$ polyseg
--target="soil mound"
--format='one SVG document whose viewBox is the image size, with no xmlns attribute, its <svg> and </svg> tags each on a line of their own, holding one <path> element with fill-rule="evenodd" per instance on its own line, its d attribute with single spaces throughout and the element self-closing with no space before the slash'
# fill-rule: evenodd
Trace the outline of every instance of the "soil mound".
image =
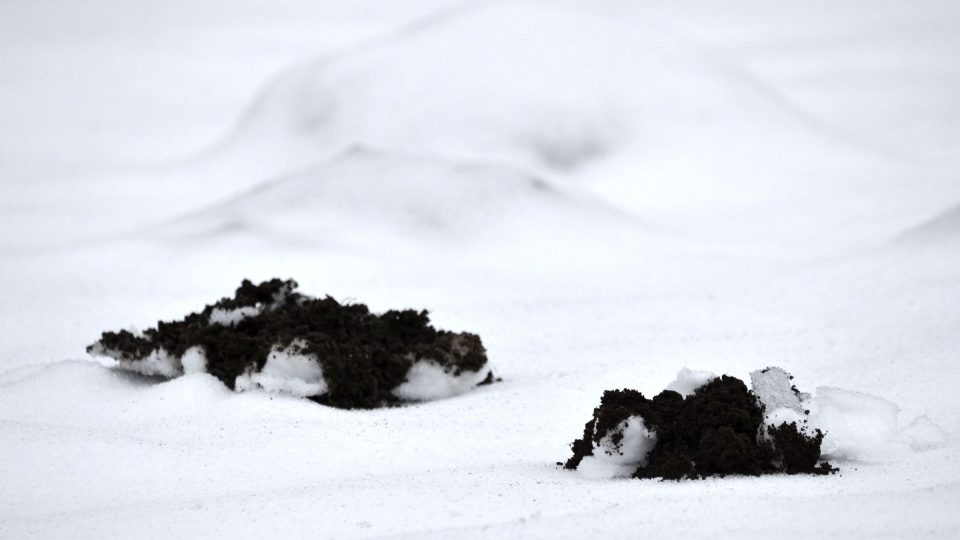
<svg viewBox="0 0 960 540">
<path fill-rule="evenodd" d="M 650 400 L 634 389 L 605 391 L 581 438 L 572 443 L 573 455 L 565 464 L 566 469 L 577 469 L 588 456 L 601 463 L 613 464 L 634 477 L 676 479 L 714 476 L 786 473 L 828 474 L 837 471 L 828 463 L 820 461 L 821 431 L 808 428 L 801 412 L 791 421 L 778 422 L 766 414 L 766 403 L 772 403 L 770 396 L 783 400 L 786 395 L 799 399 L 800 394 L 789 384 L 790 376 L 777 367 L 755 373 L 754 387 L 759 383 L 767 392 L 761 396 L 751 390 L 739 379 L 726 375 L 709 380 L 685 396 L 673 390 L 665 390 Z M 769 393 L 770 388 L 784 382 L 789 385 Z"/>
<path fill-rule="evenodd" d="M 422 401 L 455 395 L 495 379 L 478 335 L 437 330 L 430 323 L 427 311 L 392 310 L 377 316 L 362 304 L 342 304 L 330 297 L 314 298 L 298 293 L 296 281 L 275 279 L 256 285 L 245 279 L 232 298 L 225 298 L 177 322 L 161 322 L 141 334 L 125 330 L 103 333 L 100 339 L 86 349 L 91 354 L 115 358 L 122 369 L 170 378 L 193 372 L 208 372 L 235 391 L 256 388 L 306 397 L 324 404 L 342 408 L 372 408 L 408 401 Z"/>
</svg>

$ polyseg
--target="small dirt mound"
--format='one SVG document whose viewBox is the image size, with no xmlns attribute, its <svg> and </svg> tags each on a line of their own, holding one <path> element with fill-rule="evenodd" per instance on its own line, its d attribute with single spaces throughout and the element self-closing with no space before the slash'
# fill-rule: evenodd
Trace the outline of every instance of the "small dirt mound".
<svg viewBox="0 0 960 540">
<path fill-rule="evenodd" d="M 300 396 L 339 408 L 372 408 L 408 401 L 423 401 L 455 395 L 495 380 L 479 335 L 438 330 L 431 326 L 427 311 L 405 310 L 374 314 L 363 304 L 342 304 L 330 297 L 314 298 L 298 293 L 296 281 L 275 279 L 256 285 L 245 279 L 232 298 L 225 298 L 176 322 L 158 322 L 157 327 L 138 333 L 125 330 L 103 333 L 100 339 L 87 348 L 88 353 L 115 358 L 122 369 L 170 378 L 193 372 L 208 372 L 236 391 L 257 388 Z"/>
<path fill-rule="evenodd" d="M 598 462 L 616 465 L 623 472 L 638 478 L 680 479 L 730 475 L 795 474 L 827 474 L 837 471 L 826 462 L 820 463 L 820 446 L 824 435 L 818 430 L 812 430 L 803 425 L 804 421 L 768 424 L 764 402 L 739 379 L 724 375 L 710 380 L 685 397 L 676 391 L 666 390 L 651 399 L 632 389 L 605 391 L 591 419 L 585 426 L 583 436 L 572 444 L 573 455 L 565 464 L 566 469 L 577 469 L 588 456 Z M 767 372 L 757 372 L 762 379 Z"/>
</svg>

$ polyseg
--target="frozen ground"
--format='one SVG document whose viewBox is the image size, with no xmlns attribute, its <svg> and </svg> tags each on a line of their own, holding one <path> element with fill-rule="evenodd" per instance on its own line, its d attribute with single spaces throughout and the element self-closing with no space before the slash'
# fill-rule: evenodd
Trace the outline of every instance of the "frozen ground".
<svg viewBox="0 0 960 540">
<path fill-rule="evenodd" d="M 147 9 L 126 2 L 99 0 L 79 8 L 66 2 L 6 2 L 0 9 L 0 262 L 0 537 L 168 537 L 172 536 L 469 537 L 697 536 L 957 537 L 960 490 L 958 363 L 960 352 L 960 8 L 956 2 L 682 2 L 279 2 L 268 11 L 249 3 L 166 2 Z M 256 392 L 233 394 L 204 374 L 159 383 L 105 369 L 82 352 L 104 330 L 176 318 L 252 279 L 295 277 L 305 292 L 367 302 L 374 309 L 429 307 L 438 327 L 479 332 L 503 381 L 456 398 L 401 409 L 350 412 Z M 882 396 L 902 405 L 904 422 L 924 413 L 951 436 L 943 447 L 866 462 L 840 462 L 841 476 L 744 478 L 677 483 L 590 480 L 557 468 L 605 389 L 627 386 L 654 394 L 684 367 L 740 376 L 766 364 L 786 367 L 802 390 L 832 385 Z"/>
</svg>

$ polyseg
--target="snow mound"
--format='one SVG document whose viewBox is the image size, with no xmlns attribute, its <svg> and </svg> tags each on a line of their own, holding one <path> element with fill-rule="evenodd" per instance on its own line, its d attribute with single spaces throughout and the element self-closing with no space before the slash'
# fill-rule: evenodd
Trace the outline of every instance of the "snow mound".
<svg viewBox="0 0 960 540">
<path fill-rule="evenodd" d="M 353 148 L 326 163 L 302 173 L 266 182 L 247 193 L 170 223 L 160 232 L 165 237 L 215 239 L 233 235 L 255 236 L 270 241 L 311 245 L 366 246 L 372 238 L 389 238 L 434 246 L 454 243 L 460 246 L 486 238 L 502 240 L 517 237 L 516 231 L 536 233 L 548 230 L 576 237 L 590 223 L 628 223 L 599 202 L 569 197 L 543 180 L 509 167 L 470 162 L 459 162 L 358 148 Z M 229 323 L 249 314 L 241 312 L 215 313 L 217 320 Z M 379 249 L 388 249 L 391 243 L 379 242 Z"/>
<path fill-rule="evenodd" d="M 717 69 L 704 69 L 702 49 L 669 38 L 654 21 L 626 21 L 581 10 L 555 6 L 491 4 L 470 10 L 469 17 L 455 14 L 290 71 L 269 86 L 247 114 L 237 138 L 285 147 L 296 143 L 333 152 L 356 143 L 404 151 L 520 163 L 565 171 L 604 157 L 640 140 L 658 144 L 697 137 L 718 138 L 781 119 L 778 132 L 790 131 L 781 121 L 788 116 L 766 93 Z M 762 149 L 739 148 L 761 159 Z"/>
</svg>

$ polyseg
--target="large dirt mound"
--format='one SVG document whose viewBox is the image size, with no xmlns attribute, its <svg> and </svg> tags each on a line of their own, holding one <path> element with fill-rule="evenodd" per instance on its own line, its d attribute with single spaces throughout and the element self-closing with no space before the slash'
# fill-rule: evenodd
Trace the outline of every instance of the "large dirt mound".
<svg viewBox="0 0 960 540">
<path fill-rule="evenodd" d="M 405 310 L 374 314 L 363 304 L 342 304 L 331 297 L 312 298 L 296 292 L 297 283 L 275 279 L 255 285 L 246 279 L 233 295 L 175 322 L 162 322 L 140 334 L 129 331 L 104 332 L 99 340 L 88 347 L 88 353 L 115 358 L 121 368 L 170 378 L 195 371 L 211 373 L 231 389 L 242 390 L 256 387 L 305 397 L 340 408 L 370 408 L 406 401 L 420 401 L 455 395 L 494 378 L 478 335 L 437 330 L 430 323 L 427 311 Z"/>
</svg>

